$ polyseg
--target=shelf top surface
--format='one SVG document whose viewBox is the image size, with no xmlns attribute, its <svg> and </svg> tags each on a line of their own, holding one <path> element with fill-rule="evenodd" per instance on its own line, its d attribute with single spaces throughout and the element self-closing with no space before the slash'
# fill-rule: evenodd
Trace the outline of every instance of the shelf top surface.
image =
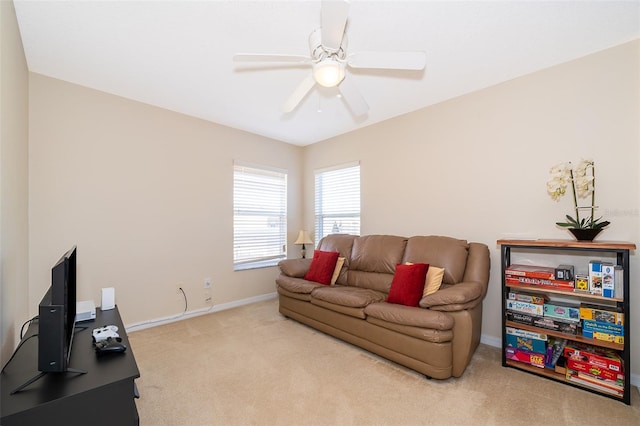
<svg viewBox="0 0 640 426">
<path fill-rule="evenodd" d="M 502 245 L 536 247 L 560 247 L 586 249 L 603 249 L 626 250 L 635 250 L 637 246 L 633 243 L 624 241 L 583 241 L 554 239 L 497 239 L 497 244 Z"/>
</svg>

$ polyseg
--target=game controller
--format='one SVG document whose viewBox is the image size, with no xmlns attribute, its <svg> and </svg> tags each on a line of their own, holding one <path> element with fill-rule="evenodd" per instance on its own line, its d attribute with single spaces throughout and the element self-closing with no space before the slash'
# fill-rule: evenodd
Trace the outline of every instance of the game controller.
<svg viewBox="0 0 640 426">
<path fill-rule="evenodd" d="M 104 326 L 93 330 L 93 338 L 95 342 L 103 341 L 109 338 L 119 338 L 118 332 L 118 327 L 114 325 L 107 325 L 109 326 Z"/>
<path fill-rule="evenodd" d="M 97 342 L 94 345 L 96 353 L 99 355 L 110 353 L 121 353 L 126 351 L 127 347 L 122 343 L 122 339 L 118 337 L 109 337 L 105 339 Z"/>
</svg>

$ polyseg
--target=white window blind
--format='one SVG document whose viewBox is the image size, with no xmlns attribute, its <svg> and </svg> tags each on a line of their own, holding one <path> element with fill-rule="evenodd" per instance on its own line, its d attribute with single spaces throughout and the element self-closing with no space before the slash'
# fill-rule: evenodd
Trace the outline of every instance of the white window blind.
<svg viewBox="0 0 640 426">
<path fill-rule="evenodd" d="M 317 240 L 329 234 L 339 233 L 360 235 L 360 164 L 351 164 L 336 168 L 315 171 L 315 235 Z"/>
<path fill-rule="evenodd" d="M 287 228 L 286 219 L 287 177 L 286 172 L 265 168 L 240 164 L 236 162 L 234 166 L 234 270 L 238 270 L 269 266 L 273 266 L 282 259 L 286 258 L 286 232 Z"/>
</svg>

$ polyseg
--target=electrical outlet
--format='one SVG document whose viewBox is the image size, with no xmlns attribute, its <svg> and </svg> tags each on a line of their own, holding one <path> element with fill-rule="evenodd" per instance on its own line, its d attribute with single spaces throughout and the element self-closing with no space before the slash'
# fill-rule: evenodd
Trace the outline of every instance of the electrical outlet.
<svg viewBox="0 0 640 426">
<path fill-rule="evenodd" d="M 210 289 L 212 286 L 212 281 L 210 277 L 208 277 L 204 279 L 204 288 L 206 289 Z"/>
<path fill-rule="evenodd" d="M 212 300 L 211 289 L 209 286 L 209 288 L 205 288 L 203 293 L 204 299 L 205 304 L 210 305 L 212 304 Z"/>
</svg>

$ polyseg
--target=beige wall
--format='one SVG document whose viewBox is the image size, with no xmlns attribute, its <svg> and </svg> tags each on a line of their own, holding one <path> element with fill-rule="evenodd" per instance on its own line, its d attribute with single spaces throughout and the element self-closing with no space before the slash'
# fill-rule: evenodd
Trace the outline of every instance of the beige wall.
<svg viewBox="0 0 640 426">
<path fill-rule="evenodd" d="M 213 283 L 212 297 L 215 305 L 274 293 L 276 268 L 234 272 L 232 254 L 233 159 L 288 169 L 289 197 L 289 240 L 295 241 L 301 215 L 300 191 L 302 148 L 218 125 L 32 73 L 30 77 L 30 293 L 29 305 L 33 310 L 49 284 L 50 268 L 64 252 L 74 244 L 78 246 L 78 300 L 94 299 L 99 306 L 102 287 L 115 287 L 116 301 L 127 325 L 182 313 L 185 304 L 176 289 L 180 283 L 187 294 L 190 311 L 205 308 L 203 279 L 211 276 Z"/>
<path fill-rule="evenodd" d="M 20 325 L 28 319 L 27 299 L 28 295 L 28 128 L 28 71 L 16 19 L 13 2 L 1 1 L 0 6 L 0 346 L 0 365 L 4 365 L 18 342 Z"/>
<path fill-rule="evenodd" d="M 612 224 L 599 238 L 611 240 L 627 240 L 640 244 L 639 110 L 640 42 L 636 41 L 548 69 L 308 147 L 305 151 L 304 224 L 313 230 L 313 170 L 353 160 L 361 160 L 362 234 L 387 233 L 404 235 L 439 234 L 486 243 L 492 251 L 492 274 L 483 317 L 483 339 L 500 345 L 500 255 L 496 240 L 500 238 L 571 238 L 568 232 L 554 227 L 573 207 L 569 197 L 555 204 L 545 192 L 549 167 L 561 161 L 579 161 L 582 157 L 595 159 L 597 169 L 597 201 L 600 211 Z M 640 265 L 637 252 L 630 261 L 633 275 L 631 307 L 640 306 L 640 293 L 637 288 Z M 633 315 L 631 329 L 640 331 L 640 315 Z M 634 338 L 631 353 L 640 354 L 640 338 Z M 640 358 L 634 357 L 632 372 L 640 374 Z"/>
</svg>

